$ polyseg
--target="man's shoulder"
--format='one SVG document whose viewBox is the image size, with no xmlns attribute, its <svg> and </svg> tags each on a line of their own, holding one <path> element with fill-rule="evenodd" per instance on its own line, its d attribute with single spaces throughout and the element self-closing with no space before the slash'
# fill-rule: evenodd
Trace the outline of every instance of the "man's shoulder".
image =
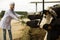
<svg viewBox="0 0 60 40">
<path fill-rule="evenodd" d="M 11 10 L 6 10 L 5 13 L 9 13 L 10 11 Z"/>
</svg>

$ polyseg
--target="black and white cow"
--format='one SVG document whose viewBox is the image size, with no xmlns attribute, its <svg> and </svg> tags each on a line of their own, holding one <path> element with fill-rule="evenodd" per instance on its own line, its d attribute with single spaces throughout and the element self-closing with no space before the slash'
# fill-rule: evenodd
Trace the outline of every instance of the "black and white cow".
<svg viewBox="0 0 60 40">
<path fill-rule="evenodd" d="M 28 19 L 29 19 L 31 20 L 26 23 L 26 24 L 31 27 L 34 28 L 35 28 L 39 27 L 40 21 L 41 23 L 42 15 L 40 12 L 39 14 L 35 15 L 28 15 Z"/>
<path fill-rule="evenodd" d="M 44 14 L 42 20 L 40 24 L 40 28 L 44 28 L 46 31 L 47 29 L 46 34 L 46 35 L 44 39 L 48 40 L 57 40 L 60 34 L 60 30 L 59 32 L 60 28 L 60 7 L 52 7 L 48 10 L 44 10 Z M 46 39 L 46 38 L 47 38 L 48 39 Z"/>
</svg>

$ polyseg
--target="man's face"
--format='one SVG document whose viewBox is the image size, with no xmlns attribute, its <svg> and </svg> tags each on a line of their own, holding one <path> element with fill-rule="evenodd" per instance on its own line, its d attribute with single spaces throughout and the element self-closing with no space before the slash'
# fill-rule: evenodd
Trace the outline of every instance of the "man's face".
<svg viewBox="0 0 60 40">
<path fill-rule="evenodd" d="M 10 7 L 11 10 L 14 10 L 15 5 L 13 4 L 11 4 Z"/>
</svg>

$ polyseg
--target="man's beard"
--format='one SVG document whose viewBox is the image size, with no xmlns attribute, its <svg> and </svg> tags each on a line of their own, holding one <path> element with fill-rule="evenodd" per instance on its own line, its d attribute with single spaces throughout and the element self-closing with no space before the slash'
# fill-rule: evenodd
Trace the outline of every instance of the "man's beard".
<svg viewBox="0 0 60 40">
<path fill-rule="evenodd" d="M 14 7 L 13 9 L 10 10 L 13 11 L 14 11 Z"/>
</svg>

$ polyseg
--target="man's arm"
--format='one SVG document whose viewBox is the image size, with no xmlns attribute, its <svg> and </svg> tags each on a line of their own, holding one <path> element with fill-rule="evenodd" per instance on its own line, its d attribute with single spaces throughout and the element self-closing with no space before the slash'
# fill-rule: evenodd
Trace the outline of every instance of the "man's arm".
<svg viewBox="0 0 60 40">
<path fill-rule="evenodd" d="M 9 13 L 9 16 L 13 18 L 14 19 L 19 21 L 19 19 L 15 14 L 11 13 Z"/>
<path fill-rule="evenodd" d="M 25 15 L 20 15 L 16 13 L 15 12 L 16 17 L 20 17 Z"/>
</svg>

